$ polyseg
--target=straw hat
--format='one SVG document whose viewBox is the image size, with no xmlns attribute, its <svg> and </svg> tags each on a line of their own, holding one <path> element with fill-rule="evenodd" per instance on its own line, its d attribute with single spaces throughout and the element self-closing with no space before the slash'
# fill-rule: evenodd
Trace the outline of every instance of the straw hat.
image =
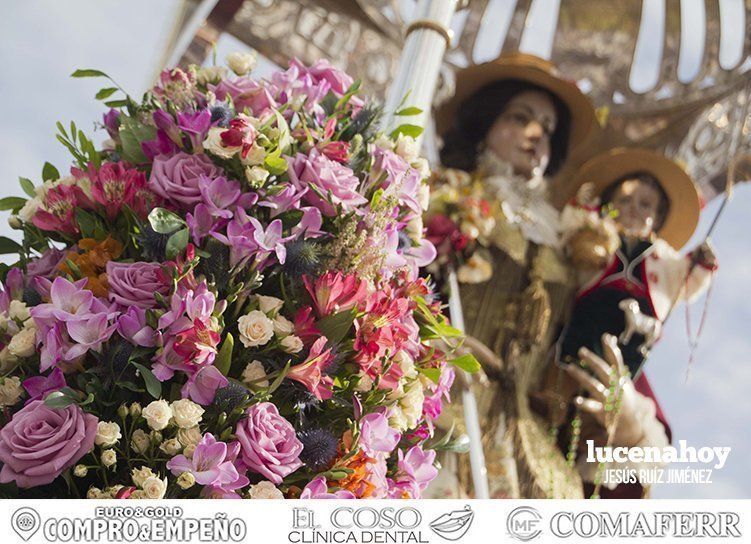
<svg viewBox="0 0 751 544">
<path fill-rule="evenodd" d="M 567 200 L 574 196 L 582 184 L 589 183 L 593 185 L 595 195 L 600 195 L 613 182 L 630 174 L 647 173 L 654 177 L 666 193 L 670 204 L 667 216 L 657 234 L 676 249 L 680 249 L 691 237 L 698 224 L 701 207 L 700 195 L 690 176 L 676 163 L 663 155 L 650 150 L 639 148 L 617 148 L 598 155 L 586 161 L 573 177 L 567 192 Z"/>
<path fill-rule="evenodd" d="M 490 83 L 503 80 L 519 80 L 531 83 L 547 90 L 560 99 L 569 109 L 571 116 L 571 131 L 568 148 L 572 149 L 585 141 L 597 126 L 595 110 L 589 98 L 580 91 L 576 84 L 561 77 L 553 65 L 548 61 L 536 56 L 519 52 L 503 54 L 493 61 L 468 67 L 457 72 L 456 77 L 456 90 L 454 96 L 438 106 L 435 113 L 436 130 L 439 135 L 444 135 L 451 127 L 460 105 L 469 97 Z"/>
</svg>

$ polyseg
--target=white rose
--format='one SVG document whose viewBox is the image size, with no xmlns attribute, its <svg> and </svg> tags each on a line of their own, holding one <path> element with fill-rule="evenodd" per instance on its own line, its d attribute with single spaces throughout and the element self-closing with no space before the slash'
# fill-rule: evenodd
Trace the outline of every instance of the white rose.
<svg viewBox="0 0 751 544">
<path fill-rule="evenodd" d="M 262 310 L 254 310 L 245 315 L 240 317 L 238 321 L 238 327 L 240 334 L 240 339 L 245 347 L 251 347 L 264 345 L 270 341 L 274 334 L 273 323 Z"/>
<path fill-rule="evenodd" d="M 389 419 L 389 424 L 402 432 L 415 427 L 422 415 L 422 411 L 424 400 L 424 394 L 422 386 L 419 380 L 414 380 L 405 387 L 405 392 L 404 396 L 400 398 L 396 406 L 393 407 Z"/>
<path fill-rule="evenodd" d="M 263 163 L 265 159 L 267 154 L 265 150 L 261 145 L 253 144 L 245 157 L 241 159 L 241 163 L 246 166 L 250 166 L 259 165 Z"/>
<path fill-rule="evenodd" d="M 117 443 L 120 438 L 122 437 L 120 428 L 118 424 L 114 422 L 110 422 L 100 421 L 97 427 L 97 431 L 95 437 L 95 444 L 101 446 L 111 446 Z"/>
<path fill-rule="evenodd" d="M 30 317 L 30 313 L 28 308 L 26 304 L 19 300 L 12 300 L 9 305 L 8 312 L 10 319 L 16 319 L 22 322 L 26 320 Z"/>
<path fill-rule="evenodd" d="M 373 141 L 373 145 L 382 149 L 393 150 L 395 146 L 394 142 L 384 134 L 379 134 L 375 140 Z"/>
<path fill-rule="evenodd" d="M 147 499 L 162 499 L 166 493 L 167 485 L 167 480 L 166 476 L 163 480 L 155 476 L 146 479 L 143 483 L 142 487 Z"/>
<path fill-rule="evenodd" d="M 115 451 L 111 449 L 107 449 L 102 452 L 101 456 L 101 460 L 102 464 L 106 467 L 110 467 L 116 464 L 117 460 L 117 456 Z"/>
<path fill-rule="evenodd" d="M 19 230 L 23 228 L 23 223 L 19 217 L 18 215 L 12 214 L 8 217 L 8 224 L 10 228 L 15 230 Z"/>
<path fill-rule="evenodd" d="M 221 158 L 230 159 L 242 149 L 238 146 L 226 147 L 222 144 L 221 133 L 227 129 L 220 127 L 213 127 L 210 128 L 206 137 L 203 142 L 203 148 L 213 154 Z"/>
<path fill-rule="evenodd" d="M 9 347 L 5 346 L 0 352 L 0 372 L 5 373 L 9 371 L 18 361 L 18 357 L 17 357 L 9 351 Z"/>
<path fill-rule="evenodd" d="M 182 399 L 172 403 L 171 406 L 173 417 L 176 424 L 181 428 L 190 428 L 196 426 L 201 422 L 204 409 L 196 403 L 188 399 Z"/>
<path fill-rule="evenodd" d="M 397 138 L 395 149 L 396 153 L 410 163 L 418 159 L 419 147 L 416 141 L 413 137 L 401 134 Z"/>
<path fill-rule="evenodd" d="M 269 386 L 269 379 L 264 379 L 267 375 L 265 369 L 260 361 L 254 360 L 245 367 L 242 374 L 242 382 L 252 388 L 264 388 Z"/>
<path fill-rule="evenodd" d="M 147 479 L 151 478 L 156 476 L 150 468 L 143 465 L 140 469 L 132 469 L 131 473 L 131 477 L 134 483 L 137 487 L 141 487 Z"/>
<path fill-rule="evenodd" d="M 366 373 L 359 374 L 359 380 L 356 386 L 356 390 L 361 392 L 372 391 L 374 382 L 372 378 Z"/>
<path fill-rule="evenodd" d="M 188 459 L 192 458 L 193 455 L 197 446 L 194 443 L 184 447 L 183 454 Z"/>
<path fill-rule="evenodd" d="M 94 487 L 92 487 L 88 489 L 86 497 L 88 499 L 98 499 L 102 496 L 102 491 L 98 488 Z"/>
<path fill-rule="evenodd" d="M 294 335 L 290 335 L 283 338 L 280 342 L 281 348 L 287 353 L 293 354 L 298 353 L 304 348 L 302 340 L 299 337 Z"/>
<path fill-rule="evenodd" d="M 198 70 L 196 75 L 198 84 L 217 83 L 223 79 L 227 72 L 226 68 L 222 66 L 212 66 L 208 67 L 203 67 Z"/>
<path fill-rule="evenodd" d="M 141 429 L 137 429 L 132 433 L 131 446 L 137 453 L 144 453 L 149 447 L 151 442 L 149 436 Z"/>
<path fill-rule="evenodd" d="M 168 455 L 173 456 L 178 454 L 182 448 L 182 446 L 178 439 L 173 438 L 167 440 L 160 445 L 160 450 Z"/>
<path fill-rule="evenodd" d="M 24 392 L 19 377 L 12 377 L 0 378 L 0 405 L 5 406 L 13 406 L 19 401 Z"/>
<path fill-rule="evenodd" d="M 202 438 L 202 435 L 198 426 L 190 428 L 182 428 L 177 431 L 177 438 L 180 443 L 185 447 L 190 446 L 194 446 L 198 444 Z"/>
<path fill-rule="evenodd" d="M 18 214 L 18 218 L 25 223 L 29 223 L 38 210 L 42 204 L 42 199 L 39 195 L 35 197 L 27 200 L 23 207 L 19 210 Z"/>
<path fill-rule="evenodd" d="M 254 186 L 259 185 L 266 181 L 270 174 L 269 171 L 262 167 L 257 165 L 255 166 L 249 166 L 245 168 L 245 174 L 248 181 Z"/>
<path fill-rule="evenodd" d="M 393 357 L 394 362 L 398 364 L 404 373 L 404 377 L 408 379 L 412 379 L 417 378 L 418 372 L 415 367 L 413 358 L 404 350 L 399 350 Z"/>
<path fill-rule="evenodd" d="M 193 474 L 189 472 L 183 472 L 178 478 L 176 483 L 181 489 L 186 490 L 193 486 L 195 483 L 195 478 Z"/>
<path fill-rule="evenodd" d="M 269 296 L 263 295 L 256 295 L 256 299 L 259 305 L 259 309 L 264 313 L 268 315 L 276 312 L 283 307 L 284 301 L 276 297 Z"/>
<path fill-rule="evenodd" d="M 142 410 L 142 415 L 146 420 L 150 428 L 154 430 L 161 430 L 167 427 L 173 414 L 170 406 L 167 401 L 162 399 L 152 402 Z"/>
<path fill-rule="evenodd" d="M 235 52 L 229 54 L 226 58 L 227 65 L 237 76 L 243 76 L 252 71 L 256 64 L 257 58 L 255 54 L 247 52 Z"/>
<path fill-rule="evenodd" d="M 294 330 L 294 324 L 290 320 L 285 317 L 281 315 L 277 315 L 274 319 L 274 333 L 279 337 L 290 335 Z"/>
<path fill-rule="evenodd" d="M 283 494 L 279 490 L 272 482 L 264 480 L 255 485 L 251 485 L 248 492 L 250 499 L 284 499 Z"/>
</svg>

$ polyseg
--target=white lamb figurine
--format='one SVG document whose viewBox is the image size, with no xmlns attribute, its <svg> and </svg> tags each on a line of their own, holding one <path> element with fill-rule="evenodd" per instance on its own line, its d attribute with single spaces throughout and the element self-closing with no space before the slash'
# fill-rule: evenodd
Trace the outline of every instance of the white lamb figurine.
<svg viewBox="0 0 751 544">
<path fill-rule="evenodd" d="M 619 308 L 624 311 L 626 324 L 625 329 L 619 338 L 621 344 L 625 345 L 629 343 L 634 333 L 639 333 L 645 337 L 645 341 L 639 348 L 639 352 L 646 358 L 649 350 L 659 337 L 661 333 L 662 324 L 658 319 L 644 314 L 640 311 L 640 307 L 638 301 L 632 298 L 620 301 Z"/>
</svg>

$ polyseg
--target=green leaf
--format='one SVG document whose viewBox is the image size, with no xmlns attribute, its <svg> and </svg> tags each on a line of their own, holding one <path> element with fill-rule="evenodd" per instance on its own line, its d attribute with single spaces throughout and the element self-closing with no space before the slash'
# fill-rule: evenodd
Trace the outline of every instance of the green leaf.
<svg viewBox="0 0 751 544">
<path fill-rule="evenodd" d="M 292 139 L 291 139 L 289 126 L 286 120 L 280 112 L 275 109 L 273 111 L 275 115 L 277 126 L 279 132 L 278 139 L 278 154 L 285 154 L 288 152 Z"/>
<path fill-rule="evenodd" d="M 19 182 L 24 192 L 29 196 L 33 198 L 36 194 L 35 188 L 33 182 L 27 178 L 19 177 Z"/>
<path fill-rule="evenodd" d="M 285 378 L 290 368 L 291 360 L 286 363 L 286 364 L 280 373 L 274 381 L 270 386 L 268 390 L 268 394 L 273 393 L 281 384 Z"/>
<path fill-rule="evenodd" d="M 76 78 L 91 77 L 109 77 L 103 72 L 98 70 L 92 69 L 76 69 L 70 76 Z"/>
<path fill-rule="evenodd" d="M 56 167 L 49 162 L 45 162 L 42 172 L 42 177 L 43 181 L 55 180 L 59 179 L 60 175 Z"/>
<path fill-rule="evenodd" d="M 104 102 L 105 105 L 112 108 L 118 108 L 123 107 L 128 105 L 129 101 L 128 99 L 115 99 L 117 100 L 113 100 Z"/>
<path fill-rule="evenodd" d="M 407 124 L 402 124 L 392 131 L 391 136 L 392 138 L 396 138 L 400 134 L 401 134 L 415 138 L 419 137 L 423 133 L 423 128 L 417 125 Z"/>
<path fill-rule="evenodd" d="M 96 93 L 95 98 L 99 100 L 102 100 L 107 98 L 116 92 L 117 92 L 118 88 L 116 87 L 107 87 L 109 88 L 104 88 L 100 90 Z"/>
<path fill-rule="evenodd" d="M 466 354 L 449 361 L 449 363 L 469 373 L 474 373 L 480 370 L 481 366 L 475 357 L 471 354 Z"/>
<path fill-rule="evenodd" d="M 22 251 L 22 246 L 15 241 L 9 238 L 0 235 L 0 254 L 4 254 L 17 253 Z"/>
<path fill-rule="evenodd" d="M 412 106 L 414 107 L 407 107 L 396 112 L 395 116 L 412 116 L 421 114 L 423 110 L 417 107 Z"/>
<path fill-rule="evenodd" d="M 13 196 L 0 199 L 0 211 L 14 210 L 23 207 L 27 200 L 21 197 L 11 197 Z"/>
<path fill-rule="evenodd" d="M 351 309 L 346 311 L 328 315 L 321 319 L 316 323 L 316 327 L 320 330 L 323 335 L 327 337 L 328 341 L 332 343 L 338 343 L 343 339 L 350 329 L 353 323 L 355 316 L 355 310 Z"/>
<path fill-rule="evenodd" d="M 129 117 L 121 116 L 122 120 L 120 125 L 119 132 L 122 148 L 122 156 L 123 160 L 136 164 L 146 162 L 146 158 L 141 147 L 142 142 L 154 139 L 157 130 L 154 127 L 145 125 Z M 110 103 L 105 104 L 110 105 Z"/>
<path fill-rule="evenodd" d="M 131 362 L 138 370 L 144 381 L 147 391 L 154 399 L 161 399 L 162 386 L 161 382 L 156 378 L 150 369 L 139 363 Z"/>
<path fill-rule="evenodd" d="M 232 334 L 228 333 L 217 356 L 214 366 L 224 375 L 227 376 L 231 367 L 234 342 Z"/>
<path fill-rule="evenodd" d="M 76 211 L 76 219 L 83 238 L 94 238 L 96 229 L 97 222 L 93 215 L 82 209 L 78 208 Z"/>
<path fill-rule="evenodd" d="M 185 221 L 176 214 L 166 209 L 159 207 L 155 208 L 149 213 L 148 218 L 150 224 L 153 230 L 161 234 L 170 234 L 177 230 L 186 226 Z"/>
<path fill-rule="evenodd" d="M 440 377 L 441 372 L 439 368 L 418 368 L 419 373 L 423 374 L 427 377 L 432 381 L 437 384 L 439 383 Z"/>
<path fill-rule="evenodd" d="M 189 239 L 189 232 L 187 228 L 179 230 L 170 236 L 167 242 L 165 250 L 167 259 L 173 259 L 179 255 L 187 246 Z"/>
<path fill-rule="evenodd" d="M 285 158 L 268 155 L 264 161 L 264 167 L 273 175 L 280 175 L 287 171 L 287 163 Z"/>
<path fill-rule="evenodd" d="M 76 399 L 68 395 L 62 391 L 55 391 L 51 393 L 45 398 L 44 403 L 48 407 L 57 409 L 64 408 L 75 403 Z"/>
</svg>

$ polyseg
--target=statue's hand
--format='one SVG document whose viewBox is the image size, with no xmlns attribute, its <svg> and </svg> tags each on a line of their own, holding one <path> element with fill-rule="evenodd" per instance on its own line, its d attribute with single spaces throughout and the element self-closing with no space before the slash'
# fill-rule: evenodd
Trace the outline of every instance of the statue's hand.
<svg viewBox="0 0 751 544">
<path fill-rule="evenodd" d="M 609 413 L 605 410 L 611 396 L 620 393 L 621 397 L 619 414 L 612 443 L 617 446 L 632 446 L 638 444 L 644 435 L 643 425 L 637 407 L 637 393 L 626 368 L 616 337 L 606 333 L 601 340 L 605 356 L 604 360 L 583 346 L 579 351 L 579 355 L 594 375 L 573 364 L 565 365 L 565 371 L 588 393 L 590 397 L 576 396 L 573 401 L 581 410 L 590 414 L 603 427 L 607 427 Z"/>
</svg>

